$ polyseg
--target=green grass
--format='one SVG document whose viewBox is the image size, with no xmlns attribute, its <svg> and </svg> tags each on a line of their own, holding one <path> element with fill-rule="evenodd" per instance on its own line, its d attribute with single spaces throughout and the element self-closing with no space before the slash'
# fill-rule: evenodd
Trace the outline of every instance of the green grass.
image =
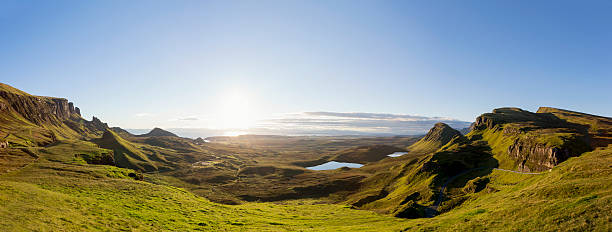
<svg viewBox="0 0 612 232">
<path fill-rule="evenodd" d="M 493 156 L 498 162 L 499 168 L 514 170 L 516 167 L 516 161 L 510 158 L 510 157 L 507 153 L 508 147 L 513 144 L 514 140 L 517 137 L 511 136 L 504 136 L 501 130 L 490 129 L 488 130 L 476 130 L 471 132 L 467 135 L 469 139 L 470 138 L 481 137 L 485 141 L 491 149 Z"/>
<path fill-rule="evenodd" d="M 143 154 L 139 148 L 134 144 L 122 138 L 112 131 L 107 129 L 104 134 L 102 138 L 94 141 L 101 147 L 115 151 L 114 152 L 114 159 L 117 166 L 139 170 L 144 171 L 154 171 L 158 170 L 158 163 L 151 161 L 147 155 Z"/>
<path fill-rule="evenodd" d="M 337 137 L 240 136 L 235 138 L 216 138 L 220 143 L 194 144 L 190 139 L 174 138 L 121 137 L 111 131 L 105 131 L 79 118 L 62 121 L 54 115 L 30 122 L 26 119 L 36 115 L 24 109 L 3 111 L 0 115 L 0 131 L 12 132 L 8 138 L 11 148 L 0 151 L 0 231 L 198 231 L 390 231 L 409 230 L 478 231 L 482 230 L 505 231 L 609 231 L 612 220 L 612 146 L 571 158 L 548 172 L 538 175 L 526 175 L 482 168 L 460 176 L 447 186 L 445 193 L 447 200 L 440 205 L 441 214 L 435 217 L 407 220 L 380 214 L 407 214 L 411 217 L 424 215 L 423 207 L 432 205 L 444 182 L 458 173 L 479 167 L 516 168 L 516 163 L 508 154 L 508 149 L 518 138 L 528 146 L 536 144 L 551 147 L 577 147 L 588 126 L 589 135 L 598 136 L 597 144 L 607 144 L 609 119 L 570 112 L 546 109 L 547 113 L 536 114 L 518 109 L 505 108 L 483 115 L 491 119 L 465 137 L 446 137 L 444 131 L 454 134 L 452 130 L 434 130 L 429 140 L 415 143 L 416 137 L 359 138 Z M 352 151 L 357 146 L 379 144 L 403 147 L 413 144 L 411 153 L 398 158 L 386 158 L 384 152 L 380 154 L 382 159 L 357 170 L 347 169 L 320 172 L 310 171 L 294 165 L 327 159 L 342 151 Z M 307 196 L 314 198 L 268 203 L 244 203 L 245 195 L 254 199 L 289 199 L 275 197 L 287 195 L 296 198 Z M 120 167 L 90 164 L 109 154 L 113 151 L 115 160 Z M 6 85 L 0 85 L 0 90 L 21 98 L 32 96 Z M 361 159 L 372 154 L 365 150 L 348 157 Z M 202 196 L 209 198 L 243 205 L 224 205 L 212 202 Z M 552 115 L 558 115 L 578 124 L 572 125 Z M 356 210 L 350 205 L 361 201 L 360 208 L 369 210 Z M 143 174 L 139 171 L 161 171 L 154 174 Z M 41 101 L 51 101 L 46 97 L 40 97 Z M 321 202 L 335 202 L 339 204 L 325 204 Z"/>
<path fill-rule="evenodd" d="M 66 141 L 45 149 L 40 159 L 22 168 L 0 176 L 0 230 L 44 230 L 83 231 L 110 230 L 161 231 L 211 230 L 220 231 L 373 231 L 381 229 L 389 231 L 399 230 L 406 221 L 388 216 L 381 215 L 368 211 L 355 210 L 342 205 L 318 204 L 313 201 L 289 201 L 282 204 L 264 203 L 251 203 L 235 206 L 223 205 L 211 202 L 188 191 L 174 187 L 135 180 L 127 175 L 135 171 L 110 166 L 84 164 L 73 159 L 72 153 L 83 153 L 96 148 L 89 143 L 81 142 L 72 144 Z"/>
<path fill-rule="evenodd" d="M 609 166 L 612 161 L 612 146 L 605 149 L 601 149 L 584 154 L 580 157 L 575 157 L 554 168 L 551 172 L 539 175 L 525 175 L 495 170 L 488 176 L 491 180 L 488 186 L 489 190 L 485 190 L 470 196 L 468 200 L 456 208 L 432 219 L 420 219 L 411 221 L 407 229 L 416 230 L 470 231 L 479 230 L 514 231 L 609 231 L 612 227 L 612 217 L 609 212 L 612 212 L 612 170 Z"/>
<path fill-rule="evenodd" d="M 610 229 L 612 198 L 612 147 L 602 149 L 569 159 L 549 172 L 539 175 L 525 175 L 496 170 L 485 176 L 490 179 L 486 189 L 476 193 L 467 194 L 453 209 L 434 218 L 424 219 L 399 219 L 363 210 L 355 210 L 343 205 L 327 204 L 318 204 L 316 200 L 302 200 L 273 203 L 249 203 L 233 206 L 214 203 L 183 189 L 169 186 L 160 182 L 156 184 L 135 180 L 129 176 L 134 170 L 102 165 L 91 165 L 76 161 L 73 154 L 91 152 L 99 149 L 92 143 L 81 141 L 63 141 L 40 151 L 41 158 L 22 168 L 0 176 L 0 230 L 53 230 L 76 231 L 117 230 L 150 231 L 194 230 L 215 231 L 375 231 L 423 230 L 464 231 L 484 230 L 507 231 L 527 230 L 548 231 L 568 230 L 585 231 L 606 231 Z M 416 169 L 406 166 L 406 171 L 394 187 L 410 189 L 428 188 L 434 176 L 420 176 L 413 173 Z M 404 197 L 393 193 L 388 196 L 390 202 Z M 454 192 L 463 186 L 457 186 L 447 191 Z"/>
</svg>

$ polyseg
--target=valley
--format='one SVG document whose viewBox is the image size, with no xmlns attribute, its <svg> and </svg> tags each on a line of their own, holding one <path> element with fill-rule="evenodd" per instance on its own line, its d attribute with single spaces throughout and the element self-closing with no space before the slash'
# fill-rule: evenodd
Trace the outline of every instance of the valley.
<svg viewBox="0 0 612 232">
<path fill-rule="evenodd" d="M 438 122 L 423 136 L 294 136 L 260 135 L 222 136 L 195 139 L 185 138 L 157 127 L 145 134 L 136 135 L 118 127 L 111 127 L 94 116 L 91 121 L 82 118 L 80 109 L 66 99 L 33 95 L 0 83 L 0 135 L 8 147 L 0 149 L 0 219 L 0 230 L 60 230 L 81 231 L 94 230 L 179 231 L 462 231 L 470 230 L 605 231 L 612 230 L 612 118 L 547 107 L 531 112 L 517 108 L 497 108 L 478 117 L 469 129 L 454 128 Z M 330 164 L 352 164 L 347 167 L 313 168 Z"/>
</svg>

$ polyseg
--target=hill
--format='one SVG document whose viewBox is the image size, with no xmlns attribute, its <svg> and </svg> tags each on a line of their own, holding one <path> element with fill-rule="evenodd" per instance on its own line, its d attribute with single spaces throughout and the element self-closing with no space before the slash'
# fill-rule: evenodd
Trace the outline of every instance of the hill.
<svg viewBox="0 0 612 232">
<path fill-rule="evenodd" d="M 438 149 L 452 140 L 459 138 L 463 138 L 463 135 L 458 131 L 443 123 L 436 123 L 422 139 L 412 145 L 408 147 L 408 151 L 424 153 L 432 152 Z"/>
<path fill-rule="evenodd" d="M 254 231 L 303 230 L 315 227 L 322 231 L 351 231 L 355 229 L 400 228 L 402 222 L 394 218 L 351 209 L 341 205 L 319 204 L 304 202 L 288 202 L 284 205 L 253 203 L 237 206 L 230 206 L 213 203 L 188 191 L 171 186 L 179 185 L 189 188 L 195 186 L 182 181 L 179 173 L 168 172 L 175 168 L 191 172 L 194 164 L 200 165 L 194 170 L 212 170 L 214 175 L 235 170 L 234 166 L 249 161 L 241 156 L 228 154 L 246 149 L 228 147 L 218 144 L 207 147 L 194 144 L 192 140 L 181 138 L 155 130 L 146 137 L 131 136 L 118 128 L 111 129 L 97 118 L 87 121 L 80 117 L 80 111 L 74 108 L 65 99 L 34 96 L 2 84 L 1 95 L 0 128 L 10 147 L 0 149 L 0 230 L 57 230 L 80 231 L 115 230 L 249 230 Z M 218 191 L 205 185 L 197 185 L 196 193 L 208 189 Z M 169 174 L 143 173 L 139 171 L 161 171 Z M 308 218 L 309 222 L 305 223 L 299 218 Z M 118 133 L 125 134 L 126 138 L 121 137 Z"/>
<path fill-rule="evenodd" d="M 114 156 L 115 164 L 119 167 L 129 168 L 137 170 L 148 171 L 153 171 L 158 170 L 158 168 L 153 161 L 152 161 L 144 154 L 133 144 L 126 140 L 120 137 L 111 130 L 106 130 L 103 135 L 102 138 L 95 140 L 96 144 L 103 148 L 109 149 L 114 151 Z"/>
<path fill-rule="evenodd" d="M 154 129 L 145 136 L 134 136 L 118 127 L 112 128 L 95 117 L 90 122 L 82 118 L 79 109 L 65 99 L 32 95 L 6 85 L 0 84 L 0 143 L 9 145 L 0 149 L 0 231 L 26 230 L 96 231 L 105 230 L 166 231 L 181 230 L 236 231 L 467 231 L 491 230 L 533 231 L 610 231 L 612 207 L 612 118 L 541 106 L 536 113 L 516 108 L 500 108 L 478 116 L 466 136 L 444 124 L 438 122 L 423 138 L 411 137 L 329 137 L 247 136 L 210 138 L 210 142 L 179 137 L 161 129 Z M 309 165 L 330 160 L 364 163 L 364 167 L 317 171 L 304 169 Z M 387 154 L 407 148 L 407 154 L 395 158 Z"/>
<path fill-rule="evenodd" d="M 178 137 L 177 135 L 171 132 L 164 130 L 160 128 L 155 128 L 146 134 L 138 135 L 140 137 L 159 137 L 163 136 Z"/>
<path fill-rule="evenodd" d="M 515 108 L 501 108 L 479 116 L 467 136 L 462 136 L 459 132 L 441 124 L 435 125 L 427 135 L 409 148 L 410 153 L 394 161 L 384 160 L 364 166 L 372 175 L 362 181 L 360 190 L 348 196 L 346 202 L 360 208 L 412 218 L 432 216 L 437 213 L 450 211 L 468 199 L 468 193 L 454 190 L 449 193 L 443 193 L 451 185 L 457 189 L 466 188 L 481 189 L 474 184 L 491 182 L 490 175 L 498 168 L 520 172 L 544 171 L 555 167 L 571 157 L 575 157 L 591 150 L 605 147 L 599 146 L 606 134 L 609 118 L 572 112 L 572 119 L 565 110 L 547 109 L 542 112 L 534 113 Z M 598 125 L 596 130 L 588 130 L 587 125 Z M 595 136 L 598 142 L 589 144 Z M 566 116 L 557 116 L 550 111 Z M 577 122 L 589 120 L 586 124 Z"/>
</svg>

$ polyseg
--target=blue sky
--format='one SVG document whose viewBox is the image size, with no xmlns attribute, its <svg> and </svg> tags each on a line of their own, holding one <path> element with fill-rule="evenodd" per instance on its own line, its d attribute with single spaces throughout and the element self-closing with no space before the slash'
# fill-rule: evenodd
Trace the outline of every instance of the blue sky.
<svg viewBox="0 0 612 232">
<path fill-rule="evenodd" d="M 480 114 L 498 107 L 513 106 L 535 111 L 538 106 L 552 106 L 612 117 L 612 1 L 484 1 L 0 1 L 0 81 L 34 94 L 68 98 L 80 107 L 85 116 L 95 115 L 110 124 L 127 128 L 174 127 L 229 127 L 234 122 L 244 127 L 254 120 L 301 112 L 360 112 L 447 117 L 470 121 Z"/>
</svg>

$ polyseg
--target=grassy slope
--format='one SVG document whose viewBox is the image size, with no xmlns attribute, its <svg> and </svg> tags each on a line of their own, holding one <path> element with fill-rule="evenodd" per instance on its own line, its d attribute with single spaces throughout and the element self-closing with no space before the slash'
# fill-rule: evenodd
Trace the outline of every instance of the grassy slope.
<svg viewBox="0 0 612 232">
<path fill-rule="evenodd" d="M 351 210 L 340 205 L 317 204 L 301 201 L 287 202 L 283 205 L 267 203 L 252 203 L 236 206 L 219 205 L 177 188 L 132 180 L 128 175 L 132 170 L 100 165 L 86 165 L 66 151 L 86 152 L 96 148 L 92 145 L 84 142 L 69 146 L 63 144 L 46 148 L 41 152 L 42 158 L 22 169 L 0 176 L 0 229 L 36 230 L 40 229 L 57 230 L 61 229 L 70 230 L 128 229 L 135 230 L 229 230 L 274 231 L 301 230 L 324 231 L 391 231 L 399 229 L 420 230 L 528 230 L 553 231 L 560 230 L 596 230 L 605 231 L 610 229 L 612 197 L 612 146 L 605 150 L 601 149 L 571 159 L 555 168 L 549 173 L 529 176 L 496 170 L 487 176 L 491 179 L 487 190 L 472 194 L 466 202 L 449 212 L 431 219 L 418 219 L 408 220 L 396 219 L 366 211 Z"/>
<path fill-rule="evenodd" d="M 70 128 L 65 123 L 53 123 L 49 122 L 38 125 L 28 120 L 11 108 L 10 107 L 0 112 L 0 136 L 4 137 L 7 132 L 11 134 L 7 139 L 12 145 L 17 147 L 38 145 L 43 144 L 47 144 L 53 142 L 53 138 L 62 139 L 66 139 L 81 138 L 86 135 L 78 133 Z M 29 97 L 34 97 L 34 96 L 7 85 L 0 83 L 0 91 L 6 92 L 20 96 Z M 51 101 L 52 97 L 36 97 L 44 101 Z M 8 104 L 7 100 L 0 97 L 0 104 Z M 73 124 L 81 126 L 82 122 L 76 122 Z M 59 118 L 55 120 L 59 122 Z"/>
<path fill-rule="evenodd" d="M 8 141 L 22 141 L 19 146 L 34 146 L 41 140 L 50 138 L 44 132 L 53 131 L 61 141 L 48 147 L 37 148 L 34 156 L 23 151 L 10 153 L 6 162 L 13 162 L 15 157 L 23 156 L 18 165 L 7 166 L 9 173 L 0 175 L 0 230 L 87 230 L 120 229 L 149 231 L 154 230 L 325 230 L 329 231 L 348 230 L 386 231 L 401 228 L 413 230 L 482 230 L 486 229 L 505 230 L 610 230 L 612 175 L 610 168 L 612 148 L 601 149 L 571 159 L 555 168 L 549 173 L 533 176 L 497 171 L 479 176 L 491 180 L 486 190 L 476 193 L 462 193 L 461 189 L 470 176 L 456 179 L 460 183 L 449 184 L 450 201 L 444 202 L 454 204 L 448 212 L 432 219 L 402 220 L 363 211 L 352 210 L 340 205 L 315 204 L 311 201 L 291 201 L 284 204 L 260 204 L 250 203 L 238 206 L 229 206 L 216 204 L 178 188 L 134 180 L 139 175 L 132 170 L 107 166 L 87 165 L 78 154 L 100 154 L 105 152 L 89 142 L 63 139 L 72 137 L 71 131 L 61 124 L 58 128 L 37 127 L 16 115 L 4 114 L 8 131 L 18 131 Z M 383 200 L 372 202 L 364 207 L 385 212 L 391 211 L 411 193 L 420 192 L 420 198 L 415 201 L 426 206 L 432 203 L 432 197 L 442 179 L 436 179 L 457 164 L 465 163 L 467 169 L 482 165 L 466 163 L 460 152 L 439 152 L 435 156 L 398 158 L 407 162 L 393 167 L 388 172 L 374 173 L 369 186 L 375 195 L 383 188 L 389 192 Z M 511 164 L 502 157 L 513 137 L 502 136 L 502 130 L 474 132 L 468 137 L 486 142 L 502 168 Z M 129 153 L 129 157 L 145 164 L 151 163 L 152 156 L 144 153 L 144 144 L 136 144 L 113 135 L 111 149 Z M 557 131 L 536 138 L 539 142 L 554 145 L 573 135 Z M 433 158 L 443 168 L 438 173 L 418 172 Z M 337 148 L 350 145 L 345 141 L 311 141 L 319 146 Z M 589 131 L 605 137 L 608 130 L 600 130 L 608 124 L 598 124 Z M 310 148 L 290 154 L 298 158 L 310 158 Z M 517 109 L 505 110 L 509 119 L 514 119 Z M 518 115 L 531 121 L 533 114 L 523 112 Z M 515 126 L 542 129 L 539 125 L 520 124 Z M 265 161 L 274 162 L 288 157 L 280 157 Z M 460 148 L 447 145 L 443 150 Z M 292 144 L 280 143 L 285 147 Z"/>
<path fill-rule="evenodd" d="M 0 219 L 0 230 L 69 230 L 73 231 L 94 230 L 137 230 L 144 231 L 167 230 L 223 230 L 258 231 L 301 230 L 324 231 L 357 231 L 398 230 L 406 221 L 365 211 L 353 210 L 340 205 L 316 204 L 312 202 L 286 202 L 286 204 L 252 203 L 236 206 L 230 206 L 217 204 L 178 188 L 134 180 L 127 175 L 134 170 L 125 169 L 102 165 L 87 165 L 71 154 L 75 152 L 79 153 L 90 152 L 96 149 L 93 144 L 84 142 L 70 144 L 64 143 L 43 149 L 40 159 L 22 168 L 0 176 Z"/>
<path fill-rule="evenodd" d="M 27 96 L 33 96 L 25 92 L 13 87 L 3 83 L 0 83 L 0 91 L 3 91 L 18 95 Z"/>
<path fill-rule="evenodd" d="M 135 169 L 145 171 L 153 171 L 158 169 L 157 165 L 152 161 L 144 154 L 140 151 L 136 145 L 122 138 L 110 130 L 107 130 L 101 139 L 96 140 L 96 143 L 101 147 L 115 151 L 114 152 L 114 156 L 115 162 L 117 166 Z"/>
<path fill-rule="evenodd" d="M 516 162 L 508 154 L 508 148 L 517 138 L 526 139 L 532 139 L 537 142 L 549 146 L 560 146 L 569 141 L 576 140 L 576 133 L 563 133 L 564 127 L 557 128 L 557 124 L 549 125 L 543 123 L 549 123 L 536 114 L 513 109 L 509 109 L 489 116 L 504 119 L 507 123 L 488 128 L 475 130 L 468 134 L 467 139 L 460 139 L 440 147 L 440 141 L 428 141 L 424 138 L 412 146 L 411 153 L 417 153 L 424 150 L 435 151 L 432 156 L 428 154 L 424 156 L 413 155 L 410 159 L 398 160 L 398 165 L 388 166 L 383 163 L 370 165 L 363 168 L 374 170 L 372 176 L 364 180 L 362 187 L 358 192 L 349 196 L 346 203 L 357 204 L 360 208 L 373 210 L 385 213 L 391 213 L 400 208 L 404 201 L 417 192 L 419 197 L 413 198 L 414 202 L 426 206 L 431 205 L 434 200 L 433 194 L 439 190 L 441 183 L 449 177 L 466 170 L 479 167 L 497 167 L 505 169 L 515 170 L 517 166 Z M 446 193 L 451 199 L 442 202 L 441 211 L 448 211 L 470 197 L 458 190 L 454 190 Z M 458 188 L 462 188 L 470 179 L 478 177 L 486 178 L 491 169 L 460 176 L 454 183 Z M 434 164 L 432 171 L 421 171 L 426 163 Z M 522 133 L 515 133 L 521 128 L 533 128 Z M 421 147 L 421 149 L 414 149 L 414 147 Z M 530 120 L 535 120 L 533 124 Z"/>
<path fill-rule="evenodd" d="M 609 231 L 612 227 L 612 215 L 612 169 L 610 165 L 612 161 L 612 146 L 604 148 L 572 158 L 556 167 L 549 172 L 539 175 L 524 175 L 496 170 L 487 176 L 491 179 L 487 189 L 471 195 L 465 203 L 449 212 L 431 219 L 421 219 L 409 221 L 412 225 L 406 228 L 412 230 L 433 230 L 437 229 L 459 231 L 481 230 L 510 231 L 557 231 L 561 230 L 570 231 Z"/>
</svg>

